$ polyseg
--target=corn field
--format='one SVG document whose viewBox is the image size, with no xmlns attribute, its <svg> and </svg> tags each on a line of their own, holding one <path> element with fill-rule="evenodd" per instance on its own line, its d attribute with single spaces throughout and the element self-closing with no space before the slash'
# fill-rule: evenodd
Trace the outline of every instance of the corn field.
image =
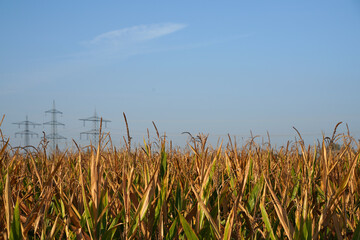
<svg viewBox="0 0 360 240">
<path fill-rule="evenodd" d="M 359 144 L 348 134 L 337 134 L 335 129 L 332 137 L 322 139 L 318 144 L 306 147 L 299 132 L 299 141 L 280 148 L 273 148 L 270 143 L 259 145 L 252 138 L 243 146 L 239 146 L 230 136 L 226 143 L 214 148 L 207 144 L 207 136 L 201 134 L 191 138 L 186 149 L 175 148 L 157 132 L 156 140 L 145 139 L 142 146 L 132 147 L 129 131 L 126 146 L 119 148 L 113 146 L 109 135 L 100 134 L 98 146 L 77 147 L 76 151 L 69 150 L 50 153 L 44 138 L 37 148 L 18 149 L 10 147 L 8 138 L 2 136 L 0 147 L 0 239 L 272 239 L 360 239 L 360 187 Z"/>
</svg>

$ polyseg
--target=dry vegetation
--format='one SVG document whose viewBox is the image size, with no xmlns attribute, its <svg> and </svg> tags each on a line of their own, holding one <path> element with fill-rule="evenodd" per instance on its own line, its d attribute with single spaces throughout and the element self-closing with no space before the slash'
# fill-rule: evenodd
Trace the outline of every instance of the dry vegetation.
<svg viewBox="0 0 360 240">
<path fill-rule="evenodd" d="M 113 147 L 109 136 L 103 136 L 97 149 L 92 146 L 72 152 L 66 151 L 48 156 L 45 140 L 36 148 L 29 148 L 26 152 L 11 148 L 4 136 L 0 148 L 0 239 L 159 239 L 359 239 L 360 233 L 360 197 L 359 145 L 347 134 L 336 135 L 335 130 L 332 139 L 325 139 L 316 146 L 305 146 L 299 134 L 300 141 L 279 149 L 272 148 L 270 144 L 259 146 L 253 141 L 241 147 L 229 138 L 229 144 L 216 149 L 206 146 L 206 136 L 200 135 L 190 141 L 188 149 L 172 149 L 160 135 L 155 142 L 145 141 L 142 147 L 130 150 L 131 137 L 127 138 L 127 146 L 120 149 Z M 340 149 L 334 149 L 335 143 L 341 138 Z"/>
</svg>

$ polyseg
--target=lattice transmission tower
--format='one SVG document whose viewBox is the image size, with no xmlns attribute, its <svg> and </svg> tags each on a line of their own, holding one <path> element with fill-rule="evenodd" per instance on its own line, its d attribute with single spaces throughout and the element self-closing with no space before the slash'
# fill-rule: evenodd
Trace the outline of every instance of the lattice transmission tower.
<svg viewBox="0 0 360 240">
<path fill-rule="evenodd" d="M 25 130 L 18 132 L 15 133 L 15 138 L 17 135 L 24 136 L 25 138 L 25 146 L 23 147 L 26 147 L 30 145 L 30 137 L 37 136 L 38 136 L 38 134 L 30 130 L 29 129 L 30 126 L 33 126 L 34 129 L 36 125 L 37 126 L 41 125 L 42 124 L 35 123 L 28 120 L 28 116 L 26 114 L 26 120 L 21 122 L 13 123 L 14 124 L 18 125 L 20 129 L 20 126 L 25 126 Z"/>
<path fill-rule="evenodd" d="M 50 140 L 51 140 L 52 148 L 55 151 L 58 144 L 58 140 L 62 139 L 66 139 L 66 137 L 64 137 L 58 134 L 57 127 L 58 126 L 64 126 L 66 125 L 57 121 L 57 114 L 62 114 L 62 112 L 56 109 L 55 106 L 55 101 L 53 101 L 53 108 L 44 112 L 47 114 L 47 113 L 51 114 L 51 121 L 43 123 L 43 125 L 50 125 L 51 127 L 51 134 L 46 134 L 46 138 Z"/>
<path fill-rule="evenodd" d="M 93 139 L 92 143 L 96 146 L 98 145 L 100 126 L 100 122 L 105 123 L 105 127 L 107 127 L 107 123 L 112 121 L 103 119 L 97 115 L 96 111 L 95 109 L 94 115 L 88 118 L 80 119 L 78 120 L 83 121 L 84 126 L 85 126 L 85 122 L 92 122 L 93 124 L 93 129 L 83 132 L 80 133 L 80 139 L 82 135 L 86 135 L 88 140 L 91 135 Z"/>
</svg>

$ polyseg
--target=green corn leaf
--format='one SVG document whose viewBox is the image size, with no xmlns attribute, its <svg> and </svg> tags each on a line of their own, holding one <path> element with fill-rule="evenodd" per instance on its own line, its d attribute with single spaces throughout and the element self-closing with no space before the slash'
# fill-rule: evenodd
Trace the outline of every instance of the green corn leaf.
<svg viewBox="0 0 360 240">
<path fill-rule="evenodd" d="M 181 214 L 182 213 L 178 212 L 178 215 L 180 219 L 180 221 L 184 231 L 187 238 L 187 239 L 192 240 L 197 240 L 198 238 L 194 231 L 186 220 Z"/>
<path fill-rule="evenodd" d="M 230 179 L 230 185 L 235 197 L 237 197 L 236 184 L 236 180 L 235 180 L 233 172 L 232 172 L 230 159 L 228 155 L 228 154 L 225 153 L 225 160 L 227 161 L 225 161 L 227 173 Z"/>
<path fill-rule="evenodd" d="M 269 233 L 270 237 L 272 240 L 276 240 L 276 238 L 274 234 L 273 230 L 271 226 L 271 223 L 269 219 L 268 215 L 264 206 L 262 202 L 260 202 L 260 207 L 263 220 L 265 224 L 265 226 L 267 230 Z"/>
<path fill-rule="evenodd" d="M 109 205 L 108 198 L 108 191 L 105 192 L 103 191 L 102 190 L 100 204 L 98 210 L 97 229 L 97 233 L 99 234 L 105 231 L 107 222 L 108 214 L 108 203 Z"/>
<path fill-rule="evenodd" d="M 20 216 L 19 201 L 17 200 L 14 211 L 12 224 L 11 225 L 10 237 L 8 238 L 11 240 L 15 240 L 22 239 L 21 226 L 20 220 Z"/>
<path fill-rule="evenodd" d="M 360 239 L 360 221 L 359 221 L 353 235 L 352 240 L 356 240 Z"/>
<path fill-rule="evenodd" d="M 177 186 L 176 193 L 176 197 L 175 204 L 176 208 L 180 211 L 182 210 L 182 195 L 181 197 L 182 191 L 180 190 L 182 190 L 179 181 Z"/>
<path fill-rule="evenodd" d="M 168 240 L 174 239 L 175 236 L 177 232 L 177 227 L 179 223 L 179 217 L 177 217 L 173 222 L 169 230 L 167 235 L 166 235 L 165 239 Z"/>
<path fill-rule="evenodd" d="M 255 204 L 257 199 L 258 199 L 260 191 L 262 190 L 264 182 L 263 183 L 263 179 L 261 179 L 261 180 L 257 182 L 250 194 L 247 203 L 248 211 L 251 212 L 254 210 Z"/>
<path fill-rule="evenodd" d="M 166 194 L 167 190 L 168 182 L 167 178 L 164 178 L 162 182 L 162 185 L 160 193 L 160 198 L 158 198 L 157 203 L 157 205 L 155 211 L 155 215 L 153 229 L 153 231 L 154 233 L 157 227 L 161 211 L 163 205 L 166 199 Z"/>
<path fill-rule="evenodd" d="M 308 216 L 305 222 L 307 230 L 307 234 L 306 239 L 312 239 L 312 220 L 310 216 Z"/>
<path fill-rule="evenodd" d="M 113 239 L 117 229 L 119 225 L 124 224 L 122 223 L 120 224 L 118 223 L 121 216 L 121 214 L 118 214 L 112 221 L 109 227 L 105 233 L 100 237 L 103 239 Z"/>
<path fill-rule="evenodd" d="M 300 185 L 300 181 L 297 181 L 297 182 L 292 192 L 290 201 L 293 201 L 295 198 L 298 192 Z"/>
<path fill-rule="evenodd" d="M 89 231 L 90 236 L 92 239 L 92 230 L 94 229 L 93 224 L 92 216 L 91 213 L 89 205 L 91 206 L 92 205 L 92 201 L 90 199 L 90 201 L 88 204 L 85 192 L 85 189 L 83 185 L 82 187 L 82 192 L 84 207 L 84 212 L 82 216 L 82 219 L 85 220 L 86 225 Z"/>
<path fill-rule="evenodd" d="M 167 155 L 165 151 L 165 150 L 164 148 L 161 152 L 161 158 L 160 173 L 160 180 L 161 180 L 165 177 L 167 169 Z"/>
</svg>

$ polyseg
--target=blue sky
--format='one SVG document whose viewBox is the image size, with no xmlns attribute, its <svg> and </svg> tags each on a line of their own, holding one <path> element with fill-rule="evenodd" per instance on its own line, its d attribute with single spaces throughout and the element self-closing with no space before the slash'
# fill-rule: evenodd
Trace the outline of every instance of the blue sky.
<svg viewBox="0 0 360 240">
<path fill-rule="evenodd" d="M 80 142 L 79 133 L 91 129 L 90 125 L 84 127 L 78 119 L 90 117 L 96 107 L 98 114 L 112 121 L 108 126 L 116 145 L 120 144 L 121 136 L 125 135 L 122 113 L 126 113 L 134 140 L 141 140 L 148 128 L 152 131 L 152 120 L 156 123 L 160 131 L 165 133 L 179 145 L 184 146 L 187 138 L 181 132 L 188 131 L 196 135 L 200 132 L 209 133 L 213 143 L 220 137 L 224 138 L 227 133 L 246 140 L 250 134 L 265 136 L 268 130 L 273 141 L 281 145 L 287 140 L 294 140 L 296 134 L 292 127 L 297 127 L 311 143 L 323 133 L 330 135 L 336 123 L 342 121 L 348 124 L 353 135 L 360 138 L 360 112 L 358 108 L 360 79 L 360 2 L 349 1 L 120 1 L 0 1 L 0 114 L 6 115 L 2 128 L 4 134 L 10 137 L 13 145 L 21 143 L 22 139 L 13 137 L 19 129 L 11 123 L 21 121 L 28 115 L 30 120 L 41 123 L 51 120 L 44 113 L 56 101 L 57 108 L 65 113 L 58 120 L 66 124 L 65 128 L 59 127 L 59 133 L 67 137 L 70 145 L 72 138 Z M 51 130 L 41 126 L 34 130 L 39 133 Z M 32 143 L 36 145 L 39 139 L 33 139 Z"/>
</svg>

